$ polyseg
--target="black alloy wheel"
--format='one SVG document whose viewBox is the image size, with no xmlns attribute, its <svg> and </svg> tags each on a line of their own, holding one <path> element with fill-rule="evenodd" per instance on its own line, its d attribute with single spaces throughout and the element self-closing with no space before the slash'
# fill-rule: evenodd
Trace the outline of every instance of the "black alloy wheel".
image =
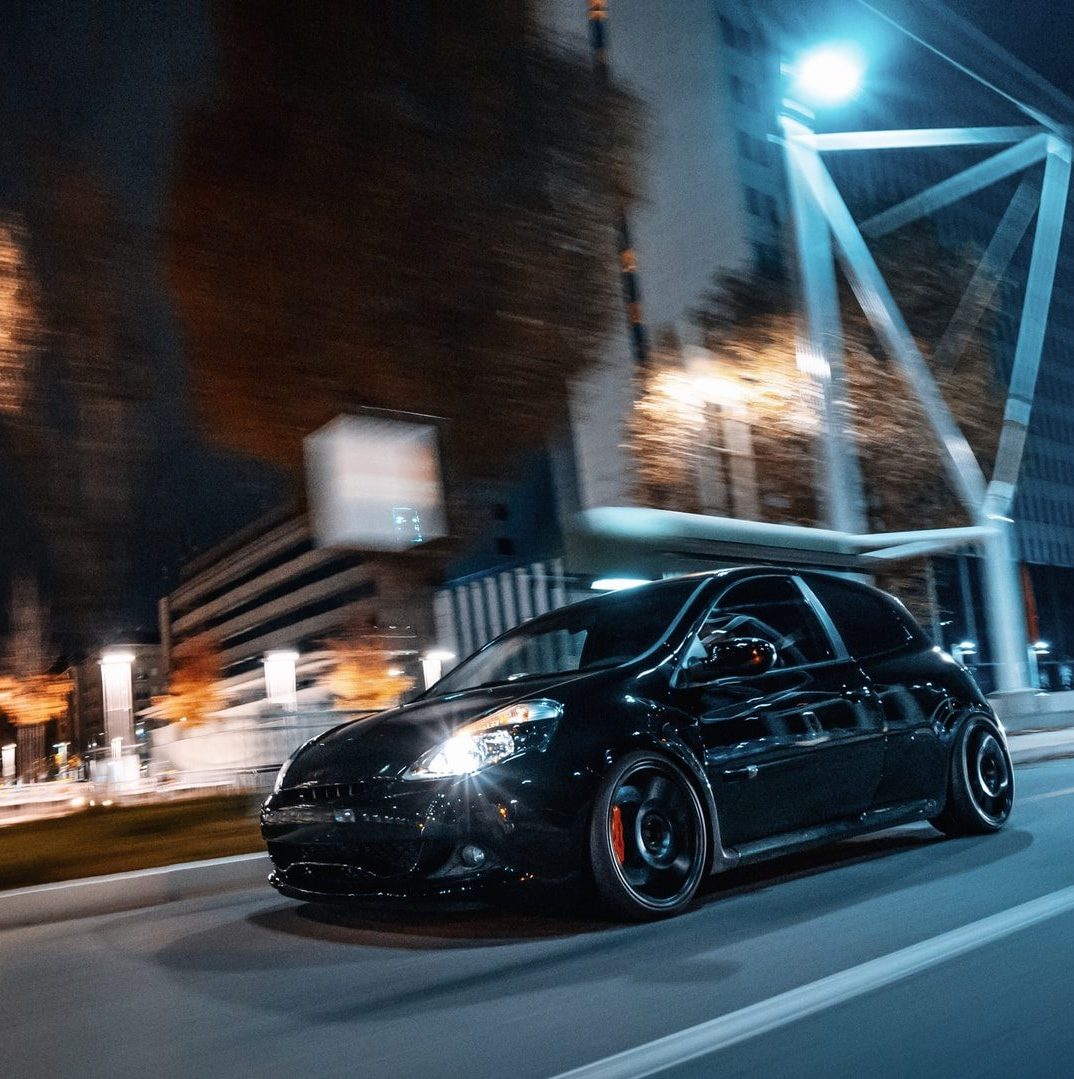
<svg viewBox="0 0 1074 1079">
<path fill-rule="evenodd" d="M 619 760 L 606 777 L 595 802 L 590 832 L 590 849 L 595 882 L 602 899 L 614 913 L 632 920 L 647 920 L 679 913 L 692 901 L 705 870 L 708 853 L 708 841 L 702 805 L 695 788 L 677 765 L 657 753 L 635 752 Z"/>
<path fill-rule="evenodd" d="M 948 835 L 982 834 L 997 831 L 1005 824 L 1013 807 L 1014 789 L 1014 773 L 1010 756 L 1001 733 L 991 720 L 983 716 L 971 716 L 962 726 L 953 744 L 947 804 L 941 814 L 931 822 Z"/>
</svg>

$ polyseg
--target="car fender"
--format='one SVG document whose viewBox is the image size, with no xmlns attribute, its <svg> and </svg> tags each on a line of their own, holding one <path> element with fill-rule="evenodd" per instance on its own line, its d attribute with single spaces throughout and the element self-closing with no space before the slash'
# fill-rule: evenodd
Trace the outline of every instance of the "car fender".
<svg viewBox="0 0 1074 1079">
<path fill-rule="evenodd" d="M 642 749 L 650 749 L 670 758 L 683 769 L 692 780 L 702 800 L 708 820 L 711 849 L 708 873 L 716 873 L 734 866 L 737 862 L 737 854 L 727 851 L 722 842 L 718 813 L 709 780 L 692 750 L 672 723 L 666 721 L 660 730 L 648 729 L 635 731 L 626 743 L 614 752 L 609 750 L 605 755 L 607 766 L 624 753 Z"/>
</svg>

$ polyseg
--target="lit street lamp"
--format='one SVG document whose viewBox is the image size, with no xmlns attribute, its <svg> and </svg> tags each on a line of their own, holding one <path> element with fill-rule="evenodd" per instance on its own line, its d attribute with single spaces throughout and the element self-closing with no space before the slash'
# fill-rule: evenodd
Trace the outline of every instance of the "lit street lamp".
<svg viewBox="0 0 1074 1079">
<path fill-rule="evenodd" d="M 952 647 L 952 653 L 957 662 L 965 666 L 967 659 L 977 654 L 977 646 L 975 642 L 971 640 L 964 640 Z"/>
<path fill-rule="evenodd" d="M 851 440 L 847 438 L 848 411 L 843 363 L 844 346 L 829 224 L 811 195 L 806 178 L 820 167 L 818 153 L 811 143 L 813 106 L 831 107 L 851 100 L 861 87 L 865 67 L 861 53 L 849 46 L 820 46 L 804 54 L 796 64 L 784 67 L 788 86 L 779 117 L 788 163 L 787 171 L 798 258 L 803 271 L 800 278 L 805 317 L 797 348 L 799 368 L 812 380 L 819 394 L 821 463 L 816 485 L 827 528 L 858 534 L 866 531 L 861 475 Z"/>
<path fill-rule="evenodd" d="M 807 105 L 822 107 L 831 107 L 846 103 L 856 97 L 862 87 L 865 68 L 864 54 L 855 44 L 825 44 L 806 51 L 793 66 L 790 93 L 795 100 Z"/>
</svg>

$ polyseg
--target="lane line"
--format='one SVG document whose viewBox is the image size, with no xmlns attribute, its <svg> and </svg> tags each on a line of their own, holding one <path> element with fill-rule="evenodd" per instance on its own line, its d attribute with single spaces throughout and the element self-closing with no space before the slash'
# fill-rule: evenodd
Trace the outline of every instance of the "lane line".
<svg viewBox="0 0 1074 1079">
<path fill-rule="evenodd" d="M 1056 789 L 1033 795 L 1016 799 L 1018 803 L 1032 803 L 1053 798 L 1074 794 L 1074 786 L 1061 789 Z"/>
<path fill-rule="evenodd" d="M 641 1079 L 759 1036 L 931 968 L 1044 921 L 1074 910 L 1074 886 L 1070 886 L 940 935 L 683 1030 L 558 1075 L 554 1079 Z"/>
</svg>

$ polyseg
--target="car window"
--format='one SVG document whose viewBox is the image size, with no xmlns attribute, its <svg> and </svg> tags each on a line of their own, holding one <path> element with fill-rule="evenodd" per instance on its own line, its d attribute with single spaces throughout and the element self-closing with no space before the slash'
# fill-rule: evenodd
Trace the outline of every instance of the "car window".
<svg viewBox="0 0 1074 1079">
<path fill-rule="evenodd" d="M 524 678 L 604 668 L 621 664 L 643 655 L 662 640 L 702 584 L 694 578 L 680 578 L 611 594 L 565 607 L 522 624 L 479 650 L 443 678 L 434 688 L 437 695 Z"/>
<path fill-rule="evenodd" d="M 687 660 L 704 655 L 714 639 L 735 637 L 756 637 L 766 640 L 776 648 L 779 667 L 791 667 L 820 662 L 833 658 L 832 645 L 815 613 L 794 582 L 784 576 L 767 576 L 745 580 L 733 585 L 721 596 L 710 611 L 688 655 Z"/>
<path fill-rule="evenodd" d="M 873 655 L 903 647 L 915 638 L 913 629 L 908 623 L 909 616 L 890 598 L 854 583 L 836 578 L 818 577 L 808 579 L 809 586 L 824 605 L 849 651 L 856 656 Z"/>
</svg>

